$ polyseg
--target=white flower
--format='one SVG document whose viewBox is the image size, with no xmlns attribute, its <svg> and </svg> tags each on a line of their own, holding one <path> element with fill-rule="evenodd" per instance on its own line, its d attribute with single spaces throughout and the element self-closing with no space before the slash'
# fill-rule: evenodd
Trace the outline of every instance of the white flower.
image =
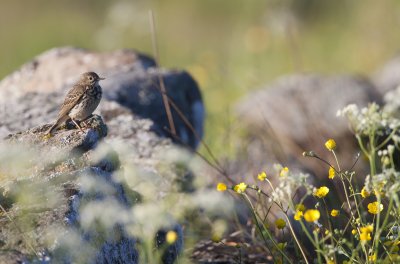
<svg viewBox="0 0 400 264">
<path fill-rule="evenodd" d="M 294 193 L 298 188 L 303 186 L 307 189 L 311 189 L 314 187 L 309 184 L 308 184 L 306 180 L 308 176 L 307 174 L 299 173 L 290 173 L 285 177 L 280 177 L 279 180 L 279 184 L 272 192 L 269 200 L 270 202 L 274 201 L 278 203 L 287 204 L 287 201 L 291 200 Z M 283 166 L 276 165 L 275 168 L 278 169 L 282 167 Z"/>
<path fill-rule="evenodd" d="M 368 136 L 369 135 L 378 133 L 385 134 L 387 129 L 387 128 L 396 129 L 400 126 L 400 120 L 391 115 L 393 113 L 385 109 L 387 108 L 382 109 L 375 103 L 373 103 L 365 107 L 360 110 L 357 106 L 353 104 L 349 105 L 338 111 L 337 115 L 346 117 L 351 125 L 352 129 L 356 134 Z"/>
</svg>

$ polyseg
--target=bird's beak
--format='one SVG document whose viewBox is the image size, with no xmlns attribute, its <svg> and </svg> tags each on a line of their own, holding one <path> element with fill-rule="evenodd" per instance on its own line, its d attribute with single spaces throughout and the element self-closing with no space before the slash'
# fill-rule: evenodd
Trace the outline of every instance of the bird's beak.
<svg viewBox="0 0 400 264">
<path fill-rule="evenodd" d="M 99 80 L 105 80 L 107 78 L 99 77 Z"/>
</svg>

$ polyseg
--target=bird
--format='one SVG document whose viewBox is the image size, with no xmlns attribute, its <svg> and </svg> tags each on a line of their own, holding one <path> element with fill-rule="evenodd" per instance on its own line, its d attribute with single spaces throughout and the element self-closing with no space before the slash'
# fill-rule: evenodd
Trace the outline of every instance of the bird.
<svg viewBox="0 0 400 264">
<path fill-rule="evenodd" d="M 101 100 L 102 96 L 102 89 L 99 83 L 100 80 L 104 80 L 106 78 L 99 77 L 99 75 L 94 72 L 86 72 L 81 75 L 79 80 L 68 92 L 61 107 L 56 121 L 52 127 L 48 130 L 46 134 L 51 135 L 58 128 L 71 118 L 73 124 L 83 132 L 82 128 L 78 123 L 88 118 L 92 114 L 99 104 Z"/>
</svg>

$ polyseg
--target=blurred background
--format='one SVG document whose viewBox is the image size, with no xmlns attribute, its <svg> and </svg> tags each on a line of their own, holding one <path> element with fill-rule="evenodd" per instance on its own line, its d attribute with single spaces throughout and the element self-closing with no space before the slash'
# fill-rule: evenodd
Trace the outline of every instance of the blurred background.
<svg viewBox="0 0 400 264">
<path fill-rule="evenodd" d="M 400 46 L 400 0 L 365 0 L 361 1 L 347 0 L 204 0 L 132 1 L 85 0 L 37 0 L 33 1 L 19 0 L 0 0 L 0 80 L 4 77 L 35 56 L 53 47 L 69 45 L 98 50 L 110 50 L 124 48 L 131 48 L 152 55 L 152 45 L 148 15 L 149 10 L 154 10 L 161 66 L 169 68 L 181 68 L 189 70 L 201 86 L 207 109 L 206 140 L 217 156 L 228 155 L 234 148 L 235 141 L 231 139 L 239 128 L 234 122 L 232 106 L 250 90 L 254 90 L 281 75 L 297 72 L 348 73 L 370 74 L 397 52 Z"/>
</svg>

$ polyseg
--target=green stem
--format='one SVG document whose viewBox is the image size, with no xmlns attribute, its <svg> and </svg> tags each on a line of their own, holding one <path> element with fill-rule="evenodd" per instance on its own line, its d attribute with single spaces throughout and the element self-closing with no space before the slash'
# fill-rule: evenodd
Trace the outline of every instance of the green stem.
<svg viewBox="0 0 400 264">
<path fill-rule="evenodd" d="M 327 214 L 328 224 L 329 229 L 331 240 L 330 238 L 332 246 L 334 247 L 335 245 L 333 237 L 333 227 L 329 213 L 327 205 L 325 200 L 324 198 L 322 199 L 324 204 L 325 210 L 326 216 Z M 336 258 L 336 254 L 334 254 L 334 262 L 337 263 Z"/>
<path fill-rule="evenodd" d="M 272 252 L 269 248 L 267 244 L 267 241 L 265 237 L 259 224 L 259 222 L 257 218 L 257 216 L 255 212 L 255 208 L 253 206 L 250 200 L 247 195 L 243 194 L 242 196 L 246 198 L 245 199 L 249 205 L 255 221 L 255 223 L 264 241 L 264 242 L 270 251 L 271 252 Z"/>
<path fill-rule="evenodd" d="M 384 220 L 382 224 L 382 228 L 384 228 L 386 225 L 389 218 L 390 212 L 393 206 L 393 198 L 391 198 L 389 202 L 389 203 L 386 214 Z M 391 251 L 396 247 L 396 246 L 397 245 L 393 244 L 390 250 Z M 379 235 L 378 235 L 380 238 L 380 232 L 383 230 L 379 230 Z M 390 257 L 389 253 L 388 256 Z"/>
<path fill-rule="evenodd" d="M 382 227 L 385 227 L 389 218 L 390 212 L 393 206 L 393 198 L 391 198 L 389 202 L 388 208 L 383 222 L 382 225 Z"/>
<path fill-rule="evenodd" d="M 311 243 L 312 243 L 315 248 L 317 248 L 317 244 L 316 243 L 312 237 L 306 226 L 304 224 L 302 220 L 299 220 L 300 225 L 301 225 L 304 232 L 309 239 Z"/>
<path fill-rule="evenodd" d="M 332 151 L 333 155 L 335 159 L 337 166 L 339 172 L 341 172 L 341 170 L 339 162 L 335 153 L 333 149 Z"/>
<path fill-rule="evenodd" d="M 397 126 L 396 128 L 394 128 L 392 132 L 389 135 L 381 144 L 376 147 L 377 150 L 378 148 L 378 150 L 385 146 L 392 138 L 394 134 L 398 131 L 398 130 Z"/>
<path fill-rule="evenodd" d="M 355 222 L 356 218 L 352 210 L 351 205 L 349 198 L 349 196 L 347 192 L 347 190 L 344 179 L 342 173 L 340 173 L 341 182 L 342 182 L 345 194 L 345 195 L 349 209 L 351 216 L 351 217 Z M 367 251 L 364 244 L 361 243 L 362 248 L 367 259 L 368 259 L 368 256 Z M 357 229 L 359 234 L 360 234 L 360 231 L 358 227 Z"/>
<path fill-rule="evenodd" d="M 353 196 L 354 202 L 355 204 L 358 217 L 361 219 L 362 216 L 360 212 L 358 200 L 357 202 L 357 196 L 354 191 L 354 186 L 352 184 L 352 178 L 348 179 L 350 178 L 346 177 L 347 180 L 349 185 L 350 191 L 350 197 Z"/>
<path fill-rule="evenodd" d="M 262 229 L 260 226 L 256 212 L 254 207 L 251 202 L 251 201 L 247 195 L 246 194 L 242 194 L 243 197 L 245 197 L 245 199 L 249 205 L 256 225 L 263 239 L 266 246 L 271 253 L 272 253 L 272 252 L 269 247 L 267 243 L 267 239 L 265 237 Z M 284 255 L 285 259 L 291 263 L 293 263 L 291 261 L 286 255 L 278 246 L 271 234 L 270 234 L 268 229 L 264 228 L 268 237 L 281 254 Z M 274 259 L 274 255 L 272 254 L 272 258 Z"/>
<path fill-rule="evenodd" d="M 371 136 L 370 134 L 370 141 L 369 139 L 370 147 L 369 161 L 370 165 L 371 177 L 373 177 L 376 173 L 376 154 L 375 141 L 375 137 L 373 133 Z"/>
<path fill-rule="evenodd" d="M 357 133 L 356 137 L 359 145 L 361 149 L 364 154 L 365 155 L 369 158 L 367 159 L 371 158 L 369 156 L 369 153 L 366 148 L 365 148 L 361 138 Z"/>
<path fill-rule="evenodd" d="M 287 214 L 285 214 L 285 215 L 288 225 L 293 237 L 294 238 L 297 245 L 306 263 L 307 264 L 308 264 L 308 261 L 302 247 L 299 242 L 292 226 L 289 218 Z"/>
<path fill-rule="evenodd" d="M 378 254 L 379 239 L 380 229 L 380 209 L 381 199 L 380 190 L 376 190 L 377 193 L 376 198 L 377 196 L 378 209 L 376 217 L 375 230 L 375 234 L 373 244 L 374 254 Z M 370 167 L 371 177 L 375 177 L 373 176 L 376 175 L 376 156 L 375 139 L 375 135 L 373 132 L 369 137 L 369 145 L 370 150 L 369 159 Z"/>
<path fill-rule="evenodd" d="M 319 244 L 318 232 L 314 231 L 313 230 L 314 238 L 315 242 L 316 240 L 316 247 L 318 263 L 322 263 L 321 255 L 320 242 Z"/>
<path fill-rule="evenodd" d="M 381 196 L 379 192 L 377 196 L 377 198 L 378 208 L 376 217 L 376 221 L 375 234 L 373 244 L 374 253 L 377 257 L 378 251 L 378 250 L 380 235 L 381 231 L 380 226 L 380 214 Z"/>
</svg>

